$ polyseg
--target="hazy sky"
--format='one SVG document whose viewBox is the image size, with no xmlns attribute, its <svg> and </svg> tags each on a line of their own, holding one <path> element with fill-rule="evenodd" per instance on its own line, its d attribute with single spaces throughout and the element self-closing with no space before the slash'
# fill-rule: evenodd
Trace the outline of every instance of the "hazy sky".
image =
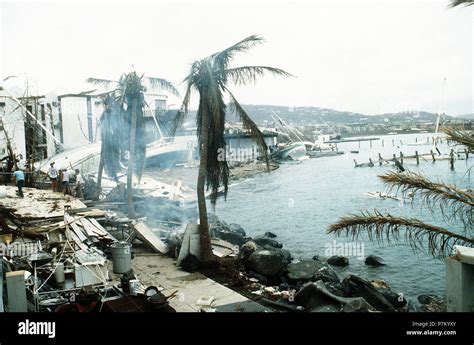
<svg viewBox="0 0 474 345">
<path fill-rule="evenodd" d="M 121 73 L 132 68 L 151 76 L 163 77 L 181 86 L 191 62 L 230 45 L 251 34 L 263 36 L 267 42 L 245 55 L 238 55 L 234 65 L 261 64 L 283 68 L 298 78 L 281 78 L 267 77 L 256 84 L 234 89 L 241 103 L 298 106 L 309 105 L 370 114 L 408 110 L 445 111 L 450 114 L 473 113 L 474 84 L 473 71 L 473 7 L 447 9 L 448 0 L 410 1 L 257 1 L 231 2 L 178 1 L 132 2 L 15 2 L 1 1 L 1 34 L 0 73 L 2 78 L 8 75 L 26 76 L 36 82 L 41 93 L 53 90 L 82 91 L 88 88 L 83 82 L 89 76 L 117 79 Z M 181 100 L 171 98 L 169 104 L 178 104 Z M 443 107 L 443 88 L 446 97 Z"/>
</svg>

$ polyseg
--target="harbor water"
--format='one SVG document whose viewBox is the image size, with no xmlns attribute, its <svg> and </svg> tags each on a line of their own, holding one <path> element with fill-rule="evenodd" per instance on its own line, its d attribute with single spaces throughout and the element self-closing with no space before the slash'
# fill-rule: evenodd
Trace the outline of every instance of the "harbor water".
<svg viewBox="0 0 474 345">
<path fill-rule="evenodd" d="M 380 141 L 340 143 L 338 149 L 344 151 L 344 155 L 304 160 L 299 164 L 283 163 L 278 170 L 235 182 L 229 189 L 227 200 L 219 198 L 214 213 L 226 222 L 240 224 L 250 236 L 258 236 L 270 231 L 277 235 L 277 240 L 297 258 L 310 258 L 316 255 L 324 257 L 327 249 L 335 244 L 351 242 L 354 246 L 363 244 L 363 255 L 378 255 L 384 259 L 386 266 L 374 267 L 366 266 L 362 256 L 349 256 L 349 266 L 336 269 L 342 278 L 351 272 L 367 279 L 382 279 L 389 283 L 393 290 L 404 294 L 405 298 L 414 299 L 421 294 L 445 295 L 445 268 L 442 260 L 433 258 L 426 252 L 415 252 L 403 240 L 399 243 L 370 242 L 365 234 L 357 239 L 327 235 L 328 226 L 344 215 L 376 210 L 382 213 L 422 219 L 428 223 L 442 226 L 457 232 L 462 230 L 460 224 L 446 223 L 439 213 L 418 202 L 401 202 L 393 199 L 367 195 L 368 192 L 388 192 L 378 176 L 394 169 L 393 164 L 378 165 L 378 153 L 385 159 L 401 152 L 406 156 L 414 155 L 416 149 L 421 154 L 429 153 L 433 144 L 412 146 L 408 143 L 431 141 L 432 133 L 419 133 L 415 134 L 379 136 Z M 449 161 L 443 160 L 432 163 L 431 157 L 421 158 L 418 167 L 415 159 L 404 159 L 404 166 L 408 171 L 420 172 L 433 179 L 456 185 L 463 188 L 472 188 L 472 180 L 467 172 L 474 159 L 456 161 L 454 170 L 450 169 Z M 167 177 L 180 177 L 191 186 L 195 186 L 196 169 L 182 168 L 166 172 Z M 374 163 L 374 167 L 354 168 L 354 158 L 359 163 L 367 163 L 370 157 Z M 443 154 L 448 154 L 451 148 L 444 143 L 436 145 Z"/>
</svg>

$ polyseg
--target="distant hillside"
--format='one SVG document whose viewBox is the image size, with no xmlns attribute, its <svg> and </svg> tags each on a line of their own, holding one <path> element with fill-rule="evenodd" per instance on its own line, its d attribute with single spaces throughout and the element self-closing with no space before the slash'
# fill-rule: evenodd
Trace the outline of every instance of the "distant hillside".
<svg viewBox="0 0 474 345">
<path fill-rule="evenodd" d="M 297 124 L 322 124 L 326 122 L 350 124 L 353 123 L 368 123 L 401 122 L 436 122 L 437 118 L 437 114 L 426 112 L 421 112 L 417 113 L 411 112 L 405 112 L 374 115 L 368 115 L 357 113 L 340 111 L 332 109 L 315 107 L 291 107 L 267 105 L 242 105 L 256 123 L 262 123 L 265 121 L 273 121 L 271 117 L 272 111 L 276 112 L 281 118 L 287 122 Z M 455 119 L 450 116 L 445 116 L 444 119 Z"/>
<path fill-rule="evenodd" d="M 391 113 L 375 115 L 367 115 L 358 113 L 341 111 L 326 108 L 312 107 L 295 107 L 268 105 L 242 105 L 253 120 L 258 124 L 262 124 L 266 121 L 273 122 L 271 115 L 275 112 L 285 121 L 291 124 L 297 124 L 301 125 L 308 124 L 324 124 L 324 122 L 330 123 L 347 124 L 365 123 L 366 124 L 380 124 L 389 122 L 394 123 L 435 123 L 437 119 L 437 114 L 422 111 L 418 113 L 412 112 L 407 112 Z M 194 110 L 189 112 L 187 120 L 194 122 L 196 111 Z M 458 121 L 461 117 L 447 116 L 443 116 L 443 121 L 457 119 Z M 229 116 L 228 120 L 237 122 L 238 118 L 234 115 Z M 473 119 L 474 114 L 469 114 L 470 118 L 462 116 L 463 119 Z M 170 117 L 171 113 L 170 110 L 167 115 Z"/>
<path fill-rule="evenodd" d="M 474 113 L 470 114 L 465 114 L 457 116 L 457 118 L 465 119 L 470 120 L 474 120 Z"/>
</svg>

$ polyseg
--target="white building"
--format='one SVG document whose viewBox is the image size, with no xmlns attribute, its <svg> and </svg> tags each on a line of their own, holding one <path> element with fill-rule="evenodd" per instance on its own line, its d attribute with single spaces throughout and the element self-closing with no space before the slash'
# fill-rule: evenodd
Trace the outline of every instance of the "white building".
<svg viewBox="0 0 474 345">
<path fill-rule="evenodd" d="M 41 160 L 56 153 L 57 149 L 57 144 L 53 138 L 55 134 L 55 126 L 58 121 L 58 115 L 57 102 L 52 98 L 45 96 L 33 96 L 25 97 L 23 92 L 19 89 L 7 90 L 0 88 L 0 158 L 5 157 L 8 153 L 9 144 L 17 158 L 23 163 L 28 159 Z"/>
</svg>

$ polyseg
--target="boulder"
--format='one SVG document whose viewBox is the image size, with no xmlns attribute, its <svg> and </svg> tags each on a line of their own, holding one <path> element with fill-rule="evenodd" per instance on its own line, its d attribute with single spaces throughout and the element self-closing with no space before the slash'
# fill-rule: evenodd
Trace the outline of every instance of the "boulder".
<svg viewBox="0 0 474 345">
<path fill-rule="evenodd" d="M 374 308 L 362 298 L 359 297 L 355 298 L 346 298 L 335 295 L 328 291 L 325 285 L 322 281 L 316 281 L 318 282 L 305 284 L 301 290 L 295 295 L 294 302 L 299 305 L 305 307 L 305 309 L 314 312 L 330 312 L 345 311 L 349 312 L 374 310 Z"/>
<path fill-rule="evenodd" d="M 232 244 L 235 245 L 239 246 L 239 248 L 245 243 L 247 242 L 247 238 L 238 233 L 230 232 L 215 232 L 215 237 L 219 238 Z"/>
<path fill-rule="evenodd" d="M 180 266 L 184 271 L 192 273 L 197 271 L 199 269 L 200 263 L 199 259 L 194 255 L 190 254 L 189 254 L 181 261 Z"/>
<path fill-rule="evenodd" d="M 229 232 L 241 235 L 242 237 L 246 237 L 247 236 L 245 230 L 238 224 L 232 223 L 230 224 L 229 225 Z"/>
<path fill-rule="evenodd" d="M 287 266 L 287 273 L 286 275 L 289 281 L 294 282 L 305 282 L 310 281 L 323 266 L 323 263 L 319 261 L 310 259 L 306 259 L 296 263 L 292 263 Z"/>
<path fill-rule="evenodd" d="M 242 260 L 246 260 L 250 255 L 256 251 L 258 247 L 256 243 L 252 241 L 247 241 L 241 246 L 239 255 Z"/>
<path fill-rule="evenodd" d="M 430 294 L 428 299 L 424 300 L 424 302 L 428 302 L 429 300 L 429 303 L 424 304 L 420 304 L 419 311 L 424 312 L 446 312 L 447 309 L 446 302 L 444 299 Z"/>
<path fill-rule="evenodd" d="M 289 263 L 285 254 L 282 250 L 276 249 L 271 250 L 263 249 L 258 249 L 249 255 L 245 262 L 246 267 L 260 274 L 267 276 L 275 276 L 280 274 Z"/>
<path fill-rule="evenodd" d="M 378 310 L 386 312 L 394 312 L 396 311 L 392 304 L 388 300 L 369 282 L 357 276 L 353 275 L 349 275 L 342 281 L 341 286 L 346 296 L 353 297 L 360 297 L 364 298 L 367 302 Z"/>
<path fill-rule="evenodd" d="M 371 266 L 377 267 L 378 266 L 384 266 L 385 264 L 382 258 L 378 256 L 373 255 L 369 255 L 365 260 L 365 264 Z"/>
<path fill-rule="evenodd" d="M 264 236 L 270 238 L 276 238 L 277 236 L 277 235 L 271 232 L 265 232 Z"/>
<path fill-rule="evenodd" d="M 258 238 L 254 238 L 254 242 L 261 246 L 266 246 L 266 245 L 270 246 L 274 248 L 282 248 L 283 246 L 283 245 L 275 240 L 269 238 L 263 237 L 256 237 Z"/>
<path fill-rule="evenodd" d="M 325 283 L 330 283 L 339 284 L 340 280 L 336 273 L 331 267 L 327 266 L 324 266 L 319 269 L 311 279 L 313 281 L 321 280 Z"/>
<path fill-rule="evenodd" d="M 389 288 L 377 288 L 378 291 L 396 308 L 402 308 L 406 306 L 407 305 L 407 301 L 403 296 L 403 294 L 397 293 L 393 291 Z"/>
<path fill-rule="evenodd" d="M 327 261 L 328 264 L 335 266 L 343 267 L 348 265 L 349 264 L 349 260 L 347 257 L 341 256 L 331 256 Z"/>
<path fill-rule="evenodd" d="M 426 294 L 422 294 L 417 297 L 418 302 L 421 304 L 428 304 L 432 303 L 432 302 L 440 299 L 438 296 L 434 295 Z"/>
<path fill-rule="evenodd" d="M 368 312 L 373 309 L 363 298 L 354 298 L 346 303 L 343 307 L 343 312 Z"/>
</svg>

